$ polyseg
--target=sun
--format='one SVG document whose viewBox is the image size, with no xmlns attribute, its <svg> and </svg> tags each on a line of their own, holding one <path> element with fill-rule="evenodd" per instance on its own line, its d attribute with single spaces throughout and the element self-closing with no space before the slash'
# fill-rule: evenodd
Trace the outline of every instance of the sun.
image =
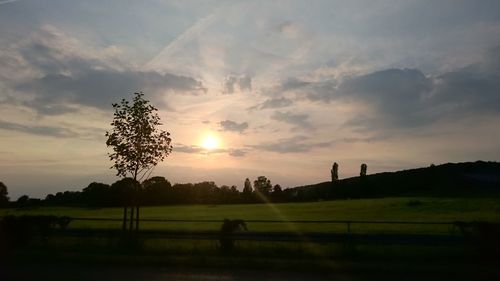
<svg viewBox="0 0 500 281">
<path fill-rule="evenodd" d="M 202 143 L 202 147 L 208 150 L 212 150 L 217 148 L 219 145 L 219 141 L 215 136 L 211 135 L 206 135 L 208 136 L 205 136 Z"/>
</svg>

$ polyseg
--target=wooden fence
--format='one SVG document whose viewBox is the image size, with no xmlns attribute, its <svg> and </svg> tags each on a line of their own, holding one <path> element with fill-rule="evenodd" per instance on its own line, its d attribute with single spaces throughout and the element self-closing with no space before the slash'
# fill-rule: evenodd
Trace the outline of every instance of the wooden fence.
<svg viewBox="0 0 500 281">
<path fill-rule="evenodd" d="M 294 220 L 290 221 L 272 220 L 244 220 L 248 224 L 256 223 L 273 224 L 333 224 L 342 225 L 346 228 L 344 232 L 316 232 L 286 231 L 288 232 L 274 231 L 259 232 L 253 231 L 242 231 L 231 233 L 222 233 L 216 230 L 208 231 L 178 230 L 140 230 L 136 235 L 141 238 L 183 239 L 198 240 L 217 240 L 222 239 L 256 241 L 308 242 L 319 243 L 346 243 L 346 242 L 358 244 L 403 244 L 436 245 L 446 245 L 462 243 L 467 239 L 455 227 L 458 222 L 421 222 L 399 221 L 372 221 L 350 220 Z M 368 224 L 385 225 L 407 225 L 448 226 L 450 230 L 447 234 L 410 234 L 386 233 L 356 233 L 352 231 L 352 225 L 370 225 Z M 89 236 L 103 236 L 110 237 L 123 235 L 124 231 L 116 229 L 68 229 L 63 231 L 58 231 L 61 235 L 78 236 L 86 237 Z M 178 223 L 222 223 L 222 220 L 191 220 L 169 219 L 141 219 L 141 222 Z M 121 219 L 98 218 L 90 218 L 81 217 L 72 219 L 75 221 L 112 221 L 121 222 Z"/>
</svg>

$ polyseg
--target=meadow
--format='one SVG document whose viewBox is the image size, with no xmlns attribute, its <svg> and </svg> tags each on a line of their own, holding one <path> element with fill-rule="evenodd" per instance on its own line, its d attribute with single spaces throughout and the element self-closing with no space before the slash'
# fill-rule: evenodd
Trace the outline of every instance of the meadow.
<svg viewBox="0 0 500 281">
<path fill-rule="evenodd" d="M 42 260 L 50 262 L 68 262 L 90 264 L 140 265 L 153 266 L 248 269 L 287 271 L 315 271 L 328 272 L 337 271 L 378 273 L 382 267 L 384 271 L 410 272 L 429 272 L 443 274 L 459 268 L 465 272 L 496 272 L 495 267 L 485 262 L 484 254 L 466 245 L 393 245 L 333 243 L 254 241 L 237 241 L 235 249 L 228 253 L 220 250 L 218 240 L 151 238 L 143 239 L 133 243 L 126 239 L 90 235 L 82 237 L 55 236 L 41 242 L 33 241 L 11 253 L 10 258 L 21 264 L 31 263 L 38 264 Z M 141 211 L 141 219 L 206 220 L 221 221 L 225 218 L 247 220 L 249 231 L 342 232 L 346 232 L 346 224 L 292 223 L 288 221 L 318 221 L 329 220 L 430 222 L 477 221 L 500 222 L 500 200 L 495 198 L 414 198 L 359 199 L 303 203 L 220 205 L 191 205 L 143 207 Z M 121 219 L 122 208 L 94 208 L 41 207 L 28 209 L 0 209 L 0 215 L 47 215 L 68 216 L 76 218 L 108 218 Z M 350 225 L 352 232 L 359 233 L 452 234 L 460 235 L 459 230 L 450 225 L 376 224 L 354 224 Z M 219 230 L 221 222 L 194 222 L 184 223 L 143 222 L 140 229 Z M 76 220 L 70 223 L 70 228 L 121 228 L 121 221 L 86 221 Z M 276 220 L 284 223 L 257 223 L 252 220 Z"/>
<path fill-rule="evenodd" d="M 299 203 L 265 204 L 213 205 L 185 205 L 146 207 L 141 208 L 141 219 L 208 220 L 221 221 L 226 218 L 230 219 L 283 221 L 283 223 L 270 223 L 248 222 L 248 228 L 252 231 L 289 231 L 342 232 L 346 231 L 346 224 L 296 223 L 288 223 L 296 220 L 312 221 L 335 220 L 364 221 L 450 222 L 459 221 L 469 222 L 474 221 L 500 222 L 500 199 L 496 198 L 384 198 L 382 199 L 367 199 L 345 200 Z M 8 209 L 0 210 L 0 215 L 47 215 L 68 216 L 74 218 L 109 218 L 118 219 L 122 218 L 122 208 L 87 208 L 65 207 L 40 207 L 27 209 Z M 451 227 L 444 225 L 410 225 L 360 224 L 352 223 L 351 232 L 398 232 L 421 233 L 449 232 Z M 141 229 L 218 230 L 221 224 L 217 222 L 146 222 L 141 222 Z M 73 228 L 121 228 L 121 221 L 87 221 L 75 220 L 69 226 Z"/>
</svg>

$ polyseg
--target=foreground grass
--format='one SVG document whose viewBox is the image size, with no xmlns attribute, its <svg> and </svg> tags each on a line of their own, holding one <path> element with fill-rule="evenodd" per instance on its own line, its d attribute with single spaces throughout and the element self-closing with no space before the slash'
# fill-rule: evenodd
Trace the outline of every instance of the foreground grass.
<svg viewBox="0 0 500 281">
<path fill-rule="evenodd" d="M 141 219 L 219 220 L 228 219 L 293 221 L 298 220 L 337 220 L 370 221 L 416 221 L 420 222 L 439 221 L 447 222 L 458 221 L 483 221 L 500 222 L 500 198 L 385 198 L 383 199 L 366 199 L 330 201 L 305 203 L 261 204 L 222 205 L 189 205 L 150 207 L 142 207 L 141 212 Z M 0 215 L 50 215 L 92 218 L 122 218 L 122 208 L 81 208 L 59 207 L 40 207 L 42 208 L 0 210 Z M 347 226 L 339 224 L 249 223 L 248 227 L 254 231 L 345 231 Z M 417 233 L 422 232 L 450 232 L 449 226 L 381 225 L 361 225 L 352 224 L 350 230 L 360 232 L 381 230 L 386 232 L 397 231 Z M 173 229 L 216 230 L 220 227 L 220 223 L 176 223 L 142 222 L 140 226 L 144 229 Z M 73 221 L 70 227 L 95 228 L 120 228 L 121 222 Z"/>
</svg>

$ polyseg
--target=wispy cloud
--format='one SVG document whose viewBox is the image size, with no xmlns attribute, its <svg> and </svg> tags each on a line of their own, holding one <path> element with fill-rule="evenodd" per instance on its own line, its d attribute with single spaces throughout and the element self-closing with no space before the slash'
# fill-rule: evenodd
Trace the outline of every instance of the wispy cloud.
<svg viewBox="0 0 500 281">
<path fill-rule="evenodd" d="M 312 141 L 309 137 L 305 136 L 294 136 L 296 137 L 280 139 L 274 142 L 267 142 L 256 145 L 249 145 L 249 147 L 254 148 L 260 150 L 273 152 L 285 154 L 286 153 L 300 153 L 309 152 L 316 148 L 322 148 L 331 146 L 333 142 L 318 142 Z"/>
</svg>

